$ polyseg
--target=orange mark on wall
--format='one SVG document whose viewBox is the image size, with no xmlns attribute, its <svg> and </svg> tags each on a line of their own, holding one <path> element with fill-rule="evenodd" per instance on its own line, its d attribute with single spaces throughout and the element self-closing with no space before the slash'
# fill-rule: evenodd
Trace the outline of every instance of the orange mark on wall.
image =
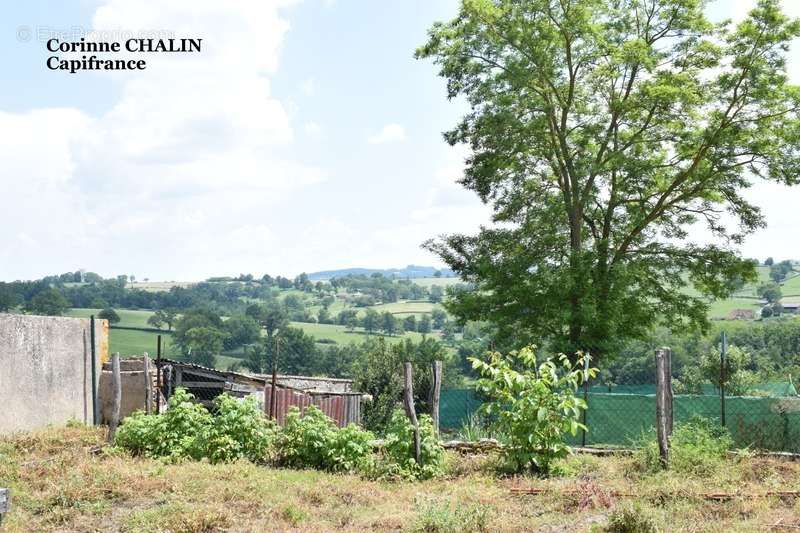
<svg viewBox="0 0 800 533">
<path fill-rule="evenodd" d="M 109 321 L 104 319 L 99 319 L 100 329 L 98 342 L 99 354 L 98 353 L 100 364 L 102 365 L 110 360 L 109 351 Z"/>
</svg>

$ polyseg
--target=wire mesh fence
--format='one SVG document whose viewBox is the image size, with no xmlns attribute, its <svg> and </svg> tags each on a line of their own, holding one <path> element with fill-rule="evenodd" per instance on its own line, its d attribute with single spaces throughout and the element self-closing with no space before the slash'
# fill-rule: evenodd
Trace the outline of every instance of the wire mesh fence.
<svg viewBox="0 0 800 533">
<path fill-rule="evenodd" d="M 724 425 L 731 435 L 737 447 L 800 453 L 800 397 L 795 396 L 783 397 L 736 397 L 726 397 L 724 404 Z M 586 423 L 588 430 L 569 438 L 569 444 L 604 447 L 634 447 L 642 436 L 655 428 L 655 394 L 607 392 L 591 392 L 586 394 L 588 408 L 586 412 Z M 443 390 L 440 408 L 440 419 L 443 428 L 456 430 L 467 423 L 470 417 L 477 413 L 484 400 L 480 398 L 474 390 L 467 389 Z M 674 422 L 678 425 L 695 417 L 701 417 L 723 426 L 723 405 L 720 396 L 704 395 L 674 395 Z"/>
</svg>

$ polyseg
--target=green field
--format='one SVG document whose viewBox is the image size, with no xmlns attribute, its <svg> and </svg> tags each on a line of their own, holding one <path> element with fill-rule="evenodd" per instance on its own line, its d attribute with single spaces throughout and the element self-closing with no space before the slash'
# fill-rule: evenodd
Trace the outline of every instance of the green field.
<svg viewBox="0 0 800 533">
<path fill-rule="evenodd" d="M 441 308 L 440 305 L 431 303 L 426 301 L 400 301 L 372 306 L 371 308 L 380 313 L 387 312 L 397 315 L 402 315 L 407 316 L 412 314 L 419 315 L 431 313 L 435 308 Z M 363 316 L 364 312 L 363 310 L 359 314 Z"/>
<path fill-rule="evenodd" d="M 759 300 L 754 298 L 738 298 L 734 297 L 729 299 L 713 301 L 710 305 L 708 315 L 710 319 L 724 319 L 728 317 L 731 312 L 736 309 L 746 309 L 753 310 L 757 317 L 761 307 Z"/>
<path fill-rule="evenodd" d="M 367 336 L 366 332 L 361 328 L 356 328 L 352 331 L 348 330 L 346 326 L 327 324 L 292 322 L 292 326 L 303 330 L 306 334 L 314 336 L 317 340 L 326 339 L 334 340 L 338 344 L 345 344 L 362 342 Z M 398 336 L 385 337 L 387 342 L 394 343 L 399 342 L 407 338 L 417 341 L 422 340 L 422 335 L 415 332 L 406 332 L 405 334 Z M 372 336 L 380 336 L 380 333 L 373 333 Z"/>
<path fill-rule="evenodd" d="M 430 277 L 428 278 L 415 278 L 411 279 L 412 282 L 418 285 L 429 288 L 435 285 L 446 287 L 458 284 L 463 282 L 460 278 L 456 277 L 443 278 Z"/>
</svg>

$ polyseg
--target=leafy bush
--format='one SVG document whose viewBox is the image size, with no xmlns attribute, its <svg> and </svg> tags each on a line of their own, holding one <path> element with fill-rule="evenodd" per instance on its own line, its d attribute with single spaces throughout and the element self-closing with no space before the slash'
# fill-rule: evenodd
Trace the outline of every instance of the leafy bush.
<svg viewBox="0 0 800 533">
<path fill-rule="evenodd" d="M 211 416 L 204 407 L 191 401 L 194 396 L 179 387 L 170 398 L 167 412 L 157 415 L 147 415 L 141 411 L 137 411 L 123 421 L 117 432 L 115 444 L 132 452 L 150 457 L 167 457 L 173 459 L 187 458 L 198 459 L 202 457 L 202 436 L 211 422 Z"/>
<path fill-rule="evenodd" d="M 279 435 L 277 444 L 279 461 L 283 465 L 296 468 L 312 468 L 337 472 L 351 472 L 364 468 L 370 459 L 372 449 L 370 443 L 373 438 L 371 433 L 363 430 L 352 424 L 340 430 L 331 419 L 315 406 L 309 406 L 303 416 L 296 407 L 291 408 L 287 416 L 285 426 Z"/>
<path fill-rule="evenodd" d="M 723 468 L 727 453 L 733 447 L 733 441 L 726 429 L 706 419 L 694 417 L 687 422 L 676 426 L 670 439 L 670 456 L 669 465 L 670 469 L 676 472 L 703 477 L 713 474 L 716 470 Z M 643 436 L 639 443 L 638 449 L 635 455 L 633 464 L 636 470 L 653 473 L 662 470 L 655 432 L 651 431 Z"/>
<path fill-rule="evenodd" d="M 387 474 L 408 478 L 427 479 L 440 475 L 444 469 L 444 450 L 439 440 L 436 436 L 430 416 L 421 414 L 418 421 L 419 425 L 421 449 L 420 464 L 416 462 L 414 456 L 414 428 L 402 410 L 394 410 L 388 426 L 384 443 L 384 449 L 388 462 L 386 466 Z"/>
<path fill-rule="evenodd" d="M 273 425 L 261 413 L 254 399 L 238 400 L 224 394 L 216 399 L 216 415 L 212 416 L 203 406 L 192 401 L 193 396 L 184 389 L 178 387 L 169 400 L 169 408 L 163 414 L 146 415 L 140 410 L 124 420 L 116 435 L 116 445 L 138 454 L 150 457 L 162 457 L 174 460 L 188 458 L 198 460 L 205 457 L 214 462 L 234 461 L 244 457 L 255 462 L 263 462 L 268 459 L 268 451 L 274 435 Z"/>
<path fill-rule="evenodd" d="M 490 401 L 483 405 L 482 412 L 490 417 L 494 417 L 494 426 L 499 433 L 504 435 L 509 443 L 502 450 L 508 467 L 514 471 L 530 470 L 549 475 L 554 460 L 565 457 L 571 451 L 565 442 L 566 433 L 574 435 L 585 426 L 579 422 L 582 410 L 587 408 L 585 402 L 574 395 L 577 387 L 586 380 L 596 375 L 597 369 L 582 370 L 590 358 L 582 354 L 574 364 L 563 354 L 556 357 L 547 356 L 539 366 L 532 346 L 504 356 L 498 353 L 490 353 L 488 362 L 472 358 L 473 367 L 483 376 L 477 383 L 478 390 L 489 397 Z"/>
<path fill-rule="evenodd" d="M 241 401 L 224 394 L 217 397 L 215 401 L 216 411 L 211 424 L 207 427 L 203 440 L 205 456 L 213 463 L 234 461 L 244 457 L 255 463 L 263 463 L 269 459 L 271 446 L 274 441 L 276 430 L 274 423 L 265 418 L 254 397 L 250 396 Z"/>
<path fill-rule="evenodd" d="M 639 505 L 635 504 L 631 505 L 623 505 L 614 509 L 609 518 L 605 531 L 609 533 L 656 533 L 657 529 L 650 515 Z"/>
</svg>

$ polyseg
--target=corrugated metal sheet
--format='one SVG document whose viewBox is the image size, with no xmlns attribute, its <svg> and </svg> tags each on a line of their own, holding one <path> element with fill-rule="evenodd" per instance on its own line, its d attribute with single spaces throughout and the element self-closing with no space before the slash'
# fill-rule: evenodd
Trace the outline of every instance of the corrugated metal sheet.
<svg viewBox="0 0 800 533">
<path fill-rule="evenodd" d="M 360 424 L 360 406 L 361 396 L 357 394 L 311 394 L 300 391 L 276 387 L 275 400 L 275 418 L 280 425 L 284 425 L 289 409 L 294 406 L 299 408 L 302 413 L 310 404 L 318 407 L 321 411 L 334 420 L 339 427 L 343 427 L 351 423 Z M 271 412 L 272 390 L 271 384 L 267 384 L 264 393 L 264 405 L 265 413 L 269 416 Z"/>
</svg>

